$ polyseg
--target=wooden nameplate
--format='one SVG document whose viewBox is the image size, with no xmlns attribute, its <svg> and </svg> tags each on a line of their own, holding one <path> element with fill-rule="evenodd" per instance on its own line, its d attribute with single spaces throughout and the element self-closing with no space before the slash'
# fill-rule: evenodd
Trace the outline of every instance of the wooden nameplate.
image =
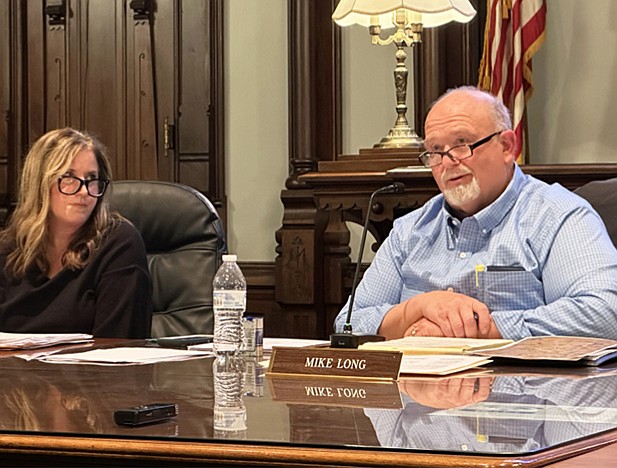
<svg viewBox="0 0 617 468">
<path fill-rule="evenodd" d="M 403 407 L 398 384 L 392 380 L 365 380 L 330 378 L 292 378 L 271 374 L 267 378 L 273 400 L 292 404 L 347 407 L 389 409 L 399 409 Z"/>
<path fill-rule="evenodd" d="M 336 348 L 314 347 L 273 347 L 269 368 L 267 373 L 287 376 L 338 377 L 364 379 L 398 380 L 403 353 L 396 351 L 380 351 Z"/>
</svg>

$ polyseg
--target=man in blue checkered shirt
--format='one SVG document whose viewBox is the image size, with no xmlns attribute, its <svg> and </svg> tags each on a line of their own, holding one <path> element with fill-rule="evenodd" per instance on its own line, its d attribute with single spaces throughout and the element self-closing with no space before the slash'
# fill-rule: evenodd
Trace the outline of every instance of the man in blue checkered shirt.
<svg viewBox="0 0 617 468">
<path fill-rule="evenodd" d="M 617 253 L 599 216 L 586 201 L 557 184 L 549 185 L 523 173 L 515 162 L 519 147 L 507 108 L 491 95 L 469 86 L 450 90 L 436 102 L 428 114 L 425 125 L 425 152 L 419 157 L 425 166 L 430 167 L 441 193 L 422 207 L 395 221 L 391 233 L 379 250 L 357 289 L 352 318 L 353 331 L 378 333 L 390 339 L 409 335 L 521 339 L 532 335 L 567 335 L 603 337 L 617 339 Z M 335 320 L 335 328 L 342 331 L 347 312 L 347 304 Z"/>
</svg>

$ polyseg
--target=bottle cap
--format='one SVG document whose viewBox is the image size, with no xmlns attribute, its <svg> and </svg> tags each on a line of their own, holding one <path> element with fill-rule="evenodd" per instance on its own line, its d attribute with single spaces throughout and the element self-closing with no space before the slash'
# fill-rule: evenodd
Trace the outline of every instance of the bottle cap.
<svg viewBox="0 0 617 468">
<path fill-rule="evenodd" d="M 237 255 L 228 254 L 222 256 L 222 261 L 225 262 L 236 262 L 237 260 Z"/>
</svg>

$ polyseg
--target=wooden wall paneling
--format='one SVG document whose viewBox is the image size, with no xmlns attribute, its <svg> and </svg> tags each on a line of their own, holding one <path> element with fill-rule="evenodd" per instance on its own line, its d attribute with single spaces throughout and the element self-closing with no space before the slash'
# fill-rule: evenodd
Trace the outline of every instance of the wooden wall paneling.
<svg viewBox="0 0 617 468">
<path fill-rule="evenodd" d="M 314 57 L 315 69 L 311 80 L 314 91 L 315 121 L 311 137 L 315 140 L 314 147 L 316 160 L 325 161 L 334 159 L 342 152 L 342 101 L 341 68 L 341 28 L 335 25 L 331 18 L 333 11 L 340 0 L 325 0 L 313 1 L 313 25 L 310 39 L 312 48 L 319 50 L 319 57 Z"/>
<path fill-rule="evenodd" d="M 19 40 L 26 42 L 24 59 L 26 63 L 25 68 L 25 78 L 27 82 L 23 103 L 25 107 L 26 119 L 25 137 L 27 148 L 40 136 L 45 132 L 45 91 L 46 87 L 45 58 L 44 44 L 48 20 L 44 12 L 44 7 L 47 2 L 40 1 L 38 2 L 25 2 L 26 28 Z M 21 62 L 17 66 L 22 67 Z"/>
<path fill-rule="evenodd" d="M 122 109 L 122 114 L 117 117 L 115 149 L 110 152 L 114 155 L 115 164 L 114 179 L 118 180 L 138 178 L 136 174 L 138 166 L 133 160 L 139 157 L 139 152 L 135 152 L 138 129 L 135 112 L 136 92 L 138 88 L 135 84 L 136 77 L 135 64 L 135 25 L 134 12 L 129 1 L 121 1 L 120 10 L 116 17 L 115 27 L 120 36 L 113 34 L 116 42 L 115 51 L 117 60 L 121 60 L 121 66 L 117 71 L 116 77 L 119 78 L 116 96 L 117 102 Z"/>
<path fill-rule="evenodd" d="M 69 52 L 67 48 L 67 37 L 68 31 L 66 11 L 63 4 L 48 2 L 46 6 L 46 21 L 44 25 L 44 34 L 45 90 L 44 98 L 45 106 L 45 117 L 43 133 L 48 130 L 67 126 L 67 107 L 68 93 L 67 95 L 69 64 Z M 41 135 L 32 135 L 32 142 Z M 72 92 L 79 92 L 78 88 Z M 65 15 L 61 16 L 64 9 Z"/>
<path fill-rule="evenodd" d="M 206 193 L 210 193 L 209 180 L 210 167 L 209 112 L 211 92 L 210 87 L 209 38 L 210 10 L 208 2 L 193 2 L 185 0 L 181 2 L 181 10 L 179 26 L 179 75 L 181 80 L 179 88 L 179 103 L 177 125 L 177 152 L 179 163 L 179 181 Z"/>
<path fill-rule="evenodd" d="M 301 0 L 288 0 L 289 90 L 289 157 L 292 171 L 286 185 L 297 185 L 297 175 L 311 169 L 316 169 L 316 161 L 335 159 L 341 149 L 341 95 L 340 32 L 330 18 L 338 0 L 315 0 L 308 2 Z"/>
<path fill-rule="evenodd" d="M 66 126 L 93 131 L 108 145 L 113 144 L 108 138 L 106 134 L 101 134 L 87 127 L 84 107 L 89 96 L 87 76 L 88 70 L 88 64 L 89 36 L 88 29 L 90 5 L 88 0 L 62 0 L 66 5 L 65 16 L 63 20 L 64 25 L 61 30 L 63 34 L 62 41 L 65 43 L 60 46 L 60 37 L 56 38 L 57 44 L 52 46 L 47 43 L 44 45 L 47 65 L 45 79 L 47 98 L 45 103 L 48 117 L 46 121 L 45 131 Z M 54 59 L 54 55 L 60 55 L 60 47 L 65 49 L 62 55 L 64 73 L 62 77 L 64 81 L 63 98 L 60 104 L 64 107 L 65 117 L 62 121 L 49 119 L 51 104 L 49 94 L 56 92 L 51 83 L 52 78 L 50 74 L 56 72 L 49 65 Z M 53 24 L 49 19 L 46 33 L 48 37 L 55 33 Z M 106 17 L 103 17 L 101 23 L 107 25 Z M 97 54 L 106 54 L 104 50 L 97 50 Z M 103 93 L 103 89 L 98 89 L 97 93 Z M 109 109 L 109 104 L 105 110 L 101 109 L 102 113 Z M 96 8 L 96 1 L 92 7 Z M 97 41 L 93 37 L 93 42 Z"/>
<path fill-rule="evenodd" d="M 247 313 L 253 315 L 261 315 L 264 319 L 264 336 L 271 337 L 284 337 L 283 317 L 281 312 L 281 308 L 275 301 L 275 270 L 272 262 L 240 262 L 239 265 L 244 275 L 247 282 Z"/>
<path fill-rule="evenodd" d="M 227 215 L 226 211 L 227 203 L 225 189 L 225 119 L 224 54 L 224 34 L 223 25 L 224 0 L 209 0 L 210 8 L 210 23 L 209 27 L 210 35 L 210 79 L 211 99 L 209 109 L 210 129 L 210 150 L 209 195 L 226 225 Z"/>
<path fill-rule="evenodd" d="M 318 313 L 323 307 L 322 269 L 315 260 L 322 258 L 322 244 L 315 241 L 325 228 L 326 221 L 324 213 L 317 211 L 313 197 L 312 189 L 304 189 L 282 190 L 281 197 L 284 207 L 282 226 L 275 234 L 277 244 L 275 264 L 276 279 L 275 284 L 275 297 L 283 311 L 282 318 L 282 336 L 307 337 L 323 336 L 323 317 Z"/>
<path fill-rule="evenodd" d="M 68 26 L 69 62 L 69 87 L 68 106 L 70 115 L 68 124 L 76 128 L 87 130 L 97 136 L 107 148 L 111 159 L 114 178 L 118 178 L 126 173 L 125 149 L 126 145 L 126 108 L 125 77 L 124 50 L 120 47 L 124 44 L 125 16 L 122 0 L 102 1 L 104 0 L 88 1 L 80 0 L 71 4 L 71 15 Z"/>
<path fill-rule="evenodd" d="M 224 107 L 223 0 L 176 1 L 172 0 L 32 0 L 0 0 L 3 26 L 0 49 L 3 78 L 0 96 L 5 122 L 0 134 L 0 213 L 5 213 L 14 196 L 22 156 L 33 141 L 50 129 L 69 125 L 91 131 L 108 147 L 115 179 L 154 179 L 184 182 L 201 190 L 210 198 L 225 220 L 224 133 Z M 3 162 L 10 143 L 14 160 Z M 6 95 L 6 89 L 10 89 L 10 100 Z"/>
<path fill-rule="evenodd" d="M 132 122 L 132 101 L 129 101 L 129 89 L 133 92 L 127 73 L 135 67 L 131 59 L 127 44 L 133 22 L 132 16 L 122 0 L 105 1 L 101 0 L 80 2 L 79 38 L 71 41 L 72 45 L 80 49 L 73 62 L 79 69 L 79 87 L 84 86 L 81 95 L 72 105 L 79 116 L 79 126 L 93 132 L 107 146 L 112 162 L 112 168 L 115 180 L 130 177 L 138 173 L 132 161 L 135 133 L 129 126 Z"/>
<path fill-rule="evenodd" d="M 26 114 L 24 110 L 25 92 L 27 88 L 26 80 L 24 76 L 24 67 L 25 45 L 23 39 L 26 26 L 26 14 L 23 1 L 15 0 L 8 0 L 9 8 L 7 17 L 9 27 L 8 34 L 9 40 L 7 44 L 10 53 L 8 67 L 3 70 L 8 76 L 7 84 L 9 92 L 8 109 L 6 115 L 7 158 L 6 163 L 6 185 L 0 196 L 1 203 L 0 210 L 1 221 L 2 225 L 12 208 L 18 184 L 19 169 L 21 165 L 21 158 L 27 147 L 27 137 Z"/>
<path fill-rule="evenodd" d="M 10 0 L 0 0 L 0 120 L 0 199 L 4 206 L 8 200 L 8 168 L 9 154 L 12 149 L 9 142 L 9 127 L 11 120 L 11 87 L 13 84 L 12 77 L 11 48 L 13 45 L 11 38 L 11 30 L 10 25 L 12 18 L 12 6 Z M 0 212 L 0 218 L 4 219 L 6 212 Z"/>
<path fill-rule="evenodd" d="M 113 74 L 114 86 L 113 84 L 114 94 L 108 92 L 107 96 L 110 101 L 113 99 L 116 114 L 113 120 L 108 122 L 106 130 L 108 136 L 100 135 L 108 149 L 112 164 L 113 180 L 127 179 L 127 171 L 129 155 L 127 149 L 129 144 L 127 118 L 127 93 L 126 78 L 128 65 L 126 59 L 127 17 L 130 17 L 122 1 L 114 0 L 114 15 L 113 22 L 114 32 L 108 39 L 113 38 L 113 48 L 115 56 L 115 65 Z M 106 140 L 113 135 L 112 141 Z"/>
<path fill-rule="evenodd" d="M 172 1 L 157 1 L 153 25 L 151 25 L 154 37 L 153 54 L 156 100 L 156 118 L 158 153 L 158 179 L 173 181 L 178 180 L 178 174 L 176 152 L 176 129 L 177 99 L 176 87 L 178 82 L 178 39 L 177 34 L 178 14 L 178 2 Z"/>
<path fill-rule="evenodd" d="M 137 179 L 154 180 L 158 179 L 158 157 L 156 132 L 154 74 L 152 42 L 154 38 L 151 28 L 154 14 L 154 2 L 137 2 L 139 8 L 132 3 L 128 5 L 132 8 L 127 37 L 127 58 L 129 77 L 129 94 L 127 114 L 127 120 L 131 121 L 133 126 L 133 132 L 128 133 L 128 160 L 132 163 L 128 168 L 128 178 Z"/>
<path fill-rule="evenodd" d="M 224 75 L 223 38 L 223 0 L 200 0 L 202 1 L 157 2 L 153 27 L 155 40 L 153 45 L 154 55 L 156 102 L 156 113 L 159 148 L 158 155 L 159 179 L 177 181 L 194 187 L 206 194 L 216 207 L 224 221 L 226 220 L 226 204 L 224 174 L 224 93 L 223 80 Z"/>
</svg>

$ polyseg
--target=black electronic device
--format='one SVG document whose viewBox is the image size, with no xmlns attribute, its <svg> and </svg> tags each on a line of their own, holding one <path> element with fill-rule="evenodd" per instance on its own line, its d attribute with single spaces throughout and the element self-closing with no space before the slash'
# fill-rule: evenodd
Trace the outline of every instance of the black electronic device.
<svg viewBox="0 0 617 468">
<path fill-rule="evenodd" d="M 168 420 L 178 415 L 177 404 L 156 403 L 144 405 L 121 409 L 114 410 L 114 420 L 116 424 L 126 426 L 138 426 L 155 423 Z"/>
<path fill-rule="evenodd" d="M 179 348 L 184 349 L 188 347 L 188 346 L 200 344 L 209 343 L 213 341 L 213 335 L 209 334 L 195 334 L 193 335 L 184 335 L 176 336 L 160 337 L 155 339 L 156 344 L 162 347 L 175 348 Z"/>
<path fill-rule="evenodd" d="M 351 319 L 356 291 L 358 284 L 358 279 L 368 227 L 373 200 L 376 195 L 386 193 L 400 193 L 404 191 L 405 185 L 401 182 L 395 182 L 395 183 L 382 187 L 371 194 L 369 201 L 361 238 L 350 298 L 345 325 L 342 333 L 335 333 L 330 335 L 330 346 L 333 348 L 356 348 L 363 343 L 378 341 L 383 341 L 386 339 L 380 335 L 366 334 L 357 334 L 352 331 Z"/>
</svg>

